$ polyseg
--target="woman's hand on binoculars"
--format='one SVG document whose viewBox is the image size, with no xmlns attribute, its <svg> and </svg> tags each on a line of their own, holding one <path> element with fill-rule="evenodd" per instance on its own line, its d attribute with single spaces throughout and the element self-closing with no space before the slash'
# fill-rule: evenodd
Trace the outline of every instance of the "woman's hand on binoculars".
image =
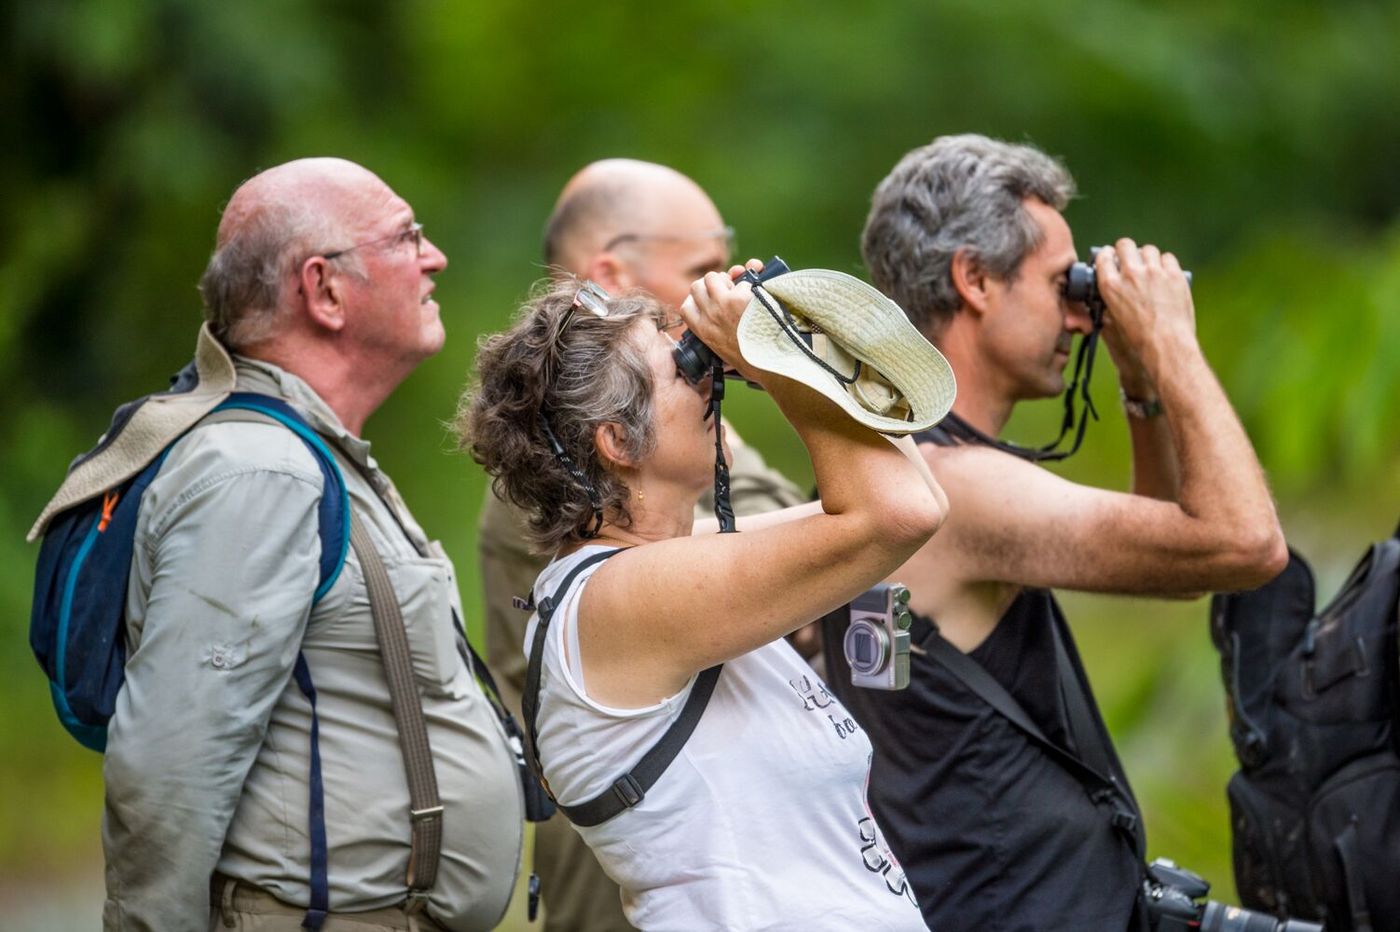
<svg viewBox="0 0 1400 932">
<path fill-rule="evenodd" d="M 712 272 L 691 284 L 690 294 L 679 308 L 680 314 L 691 331 L 729 366 L 748 379 L 756 381 L 755 373 L 743 359 L 738 347 L 737 330 L 738 323 L 752 296 L 751 286 L 746 282 L 735 282 L 734 278 L 743 273 L 745 266 L 734 266 L 729 274 Z M 751 260 L 747 267 L 762 266 L 758 260 Z"/>
<path fill-rule="evenodd" d="M 742 265 L 737 264 L 730 267 L 728 273 L 731 279 L 737 279 L 747 271 L 752 271 L 756 273 L 761 273 L 764 268 L 764 262 L 756 258 L 752 258 Z"/>
</svg>

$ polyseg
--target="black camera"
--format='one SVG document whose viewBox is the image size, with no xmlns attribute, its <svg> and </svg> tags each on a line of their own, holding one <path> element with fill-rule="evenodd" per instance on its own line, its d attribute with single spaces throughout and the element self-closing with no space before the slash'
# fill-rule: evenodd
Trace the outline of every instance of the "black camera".
<svg viewBox="0 0 1400 932">
<path fill-rule="evenodd" d="M 851 681 L 853 686 L 889 690 L 905 689 L 909 683 L 910 628 L 912 617 L 908 610 L 909 590 L 900 584 L 880 584 L 857 596 L 849 605 L 849 623 L 843 639 L 844 657 L 851 670 Z"/>
<path fill-rule="evenodd" d="M 1084 303 L 1089 311 L 1096 327 L 1101 324 L 1105 306 L 1098 289 L 1094 261 L 1100 250 L 1108 247 L 1091 247 L 1089 263 L 1076 261 L 1069 268 L 1064 288 L 1064 295 L 1069 300 Z M 1186 271 L 1185 275 L 1188 285 L 1192 279 L 1192 272 Z"/>
<path fill-rule="evenodd" d="M 673 351 L 673 357 L 678 368 L 684 377 L 693 384 L 697 384 L 710 374 L 717 360 L 716 354 L 693 333 L 687 331 Z M 791 271 L 782 259 L 775 256 L 765 263 L 762 272 L 757 273 L 747 269 L 737 282 L 747 281 L 754 286 L 768 280 Z M 735 374 L 726 373 L 727 377 L 740 378 Z"/>
<path fill-rule="evenodd" d="M 1193 872 L 1179 867 L 1169 860 L 1160 858 L 1147 865 L 1147 877 L 1144 881 L 1144 898 L 1150 920 L 1150 928 L 1156 932 L 1274 932 L 1323 932 L 1323 925 L 1296 919 L 1278 919 L 1270 915 L 1209 900 L 1199 903 L 1209 890 L 1209 883 Z"/>
</svg>

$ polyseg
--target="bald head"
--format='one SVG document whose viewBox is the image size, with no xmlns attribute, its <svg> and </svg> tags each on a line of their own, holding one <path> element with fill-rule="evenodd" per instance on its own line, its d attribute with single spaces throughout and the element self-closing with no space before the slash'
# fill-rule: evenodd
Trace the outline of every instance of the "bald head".
<svg viewBox="0 0 1400 932">
<path fill-rule="evenodd" d="M 216 335 L 234 350 L 266 338 L 274 329 L 294 283 L 289 273 L 303 258 L 352 240 L 365 219 L 394 198 L 392 190 L 372 172 L 352 162 L 336 158 L 308 158 L 285 163 L 255 175 L 236 190 L 225 209 L 218 228 L 215 251 L 199 284 L 206 315 Z M 361 272 L 352 254 L 343 265 L 351 275 Z"/>
<path fill-rule="evenodd" d="M 692 179 L 664 165 L 629 159 L 609 159 L 588 164 L 567 182 L 547 223 L 544 246 L 545 262 L 555 271 L 596 280 L 609 289 L 644 288 L 667 304 L 678 304 L 690 282 L 709 270 L 723 268 L 728 262 L 728 236 L 719 213 L 709 196 Z"/>
</svg>

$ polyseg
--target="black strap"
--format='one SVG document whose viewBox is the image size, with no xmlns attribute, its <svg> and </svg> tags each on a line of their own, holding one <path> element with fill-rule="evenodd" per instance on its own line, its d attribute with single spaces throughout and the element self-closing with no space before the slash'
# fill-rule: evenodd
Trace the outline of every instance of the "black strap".
<svg viewBox="0 0 1400 932">
<path fill-rule="evenodd" d="M 1050 626 L 1052 639 L 1056 655 L 1057 675 L 1060 696 L 1065 709 L 1068 726 L 1071 750 L 1099 774 L 1112 775 L 1112 770 L 1107 754 L 1094 723 L 1063 643 L 1058 624 L 1052 621 Z"/>
<path fill-rule="evenodd" d="M 576 805 L 557 804 L 560 811 L 576 825 L 586 827 L 603 823 L 641 802 L 687 741 L 701 718 L 716 685 L 723 665 L 717 664 L 700 673 L 680 714 L 654 746 L 627 772 L 613 782 L 609 788 L 592 799 Z M 577 578 L 583 571 L 621 552 L 617 549 L 592 555 L 576 564 L 550 596 L 537 600 L 538 621 L 531 644 L 522 699 L 522 713 L 525 720 L 529 763 L 547 791 L 553 795 L 544 777 L 538 751 L 537 717 L 545 638 L 554 612 Z"/>
<path fill-rule="evenodd" d="M 942 637 L 934 624 L 916 615 L 912 632 L 927 655 L 939 663 L 975 694 L 1034 741 L 1043 751 L 1079 780 L 1094 803 L 1111 803 L 1114 810 L 1111 822 L 1126 838 L 1140 857 L 1139 820 L 1133 806 L 1112 777 L 1110 768 L 1099 769 L 1049 739 L 1033 721 L 1025 710 L 985 668 Z M 1057 665 L 1062 683 L 1066 674 L 1073 677 L 1061 644 L 1058 651 Z M 1074 688 L 1065 690 L 1070 694 L 1082 693 L 1074 679 Z M 918 629 L 928 626 L 924 633 Z"/>
<path fill-rule="evenodd" d="M 576 805 L 558 804 L 560 811 L 576 825 L 587 827 L 603 823 L 641 802 L 647 792 L 656 782 L 685 744 L 701 718 L 721 673 L 722 663 L 701 671 L 696 680 L 682 712 L 658 741 L 629 772 L 616 780 L 611 787 L 592 799 Z"/>
<path fill-rule="evenodd" d="M 982 432 L 953 412 L 949 412 L 936 428 L 916 434 L 916 442 L 933 442 L 941 446 L 963 443 L 988 446 L 1030 462 L 1051 462 L 1063 460 L 1073 455 L 1081 446 L 1085 436 L 1089 419 L 1099 420 L 1099 415 L 1089 392 L 1090 382 L 1099 332 L 1097 325 L 1091 333 L 1082 338 L 1077 354 L 1075 373 L 1065 395 L 1065 411 L 1060 434 L 1053 442 L 1037 448 L 1026 447 L 992 437 Z M 1077 393 L 1083 401 L 1073 444 L 1069 450 L 1058 450 L 1065 438 L 1075 426 L 1075 397 Z M 939 431 L 943 436 L 930 435 L 933 431 Z"/>
<path fill-rule="evenodd" d="M 1370 913 L 1366 901 L 1362 879 L 1364 872 L 1358 861 L 1359 857 L 1357 836 L 1357 817 L 1353 815 L 1346 828 L 1334 839 L 1333 846 L 1341 865 L 1352 929 L 1356 932 L 1371 932 L 1372 928 Z"/>
<path fill-rule="evenodd" d="M 711 375 L 711 394 L 709 411 L 715 427 L 714 513 L 719 524 L 719 533 L 732 533 L 737 531 L 734 514 L 731 503 L 731 486 L 729 470 L 723 443 L 724 429 L 721 410 L 725 386 L 723 363 L 716 356 Z"/>
<path fill-rule="evenodd" d="M 541 600 L 534 599 L 533 594 L 531 600 L 537 603 L 538 621 L 528 654 L 526 677 L 521 699 L 522 714 L 526 727 L 526 748 L 530 765 L 543 784 L 544 779 L 538 753 L 537 721 L 540 680 L 542 668 L 544 639 L 557 601 L 555 597 L 547 597 Z M 556 597 L 562 597 L 580 573 L 586 569 L 619 553 L 620 548 L 592 555 L 579 562 L 567 575 L 555 592 Z"/>
<path fill-rule="evenodd" d="M 1057 440 L 1043 448 L 1028 448 L 992 437 L 974 427 L 955 413 L 949 412 L 936 428 L 914 434 L 917 442 L 932 442 L 940 446 L 971 444 L 987 446 L 1031 462 L 1051 462 L 1065 459 L 1075 453 L 1083 441 L 1088 417 L 1098 420 L 1097 410 L 1093 406 L 1092 401 L 1085 392 L 1085 406 L 1073 447 L 1067 451 L 1054 452 L 1062 440 Z M 1072 408 L 1067 417 L 1071 418 L 1062 429 L 1062 438 L 1073 424 Z"/>
<path fill-rule="evenodd" d="M 1053 618 L 1051 622 L 1052 638 L 1056 652 L 1057 664 L 1057 677 L 1069 727 L 1070 737 L 1074 752 L 1096 773 L 1107 776 L 1115 793 L 1114 825 L 1132 836 L 1135 849 L 1140 856 L 1145 855 L 1146 845 L 1136 804 L 1126 787 L 1120 784 L 1110 751 L 1100 729 L 1091 712 L 1086 692 L 1065 647 L 1060 618 Z"/>
</svg>

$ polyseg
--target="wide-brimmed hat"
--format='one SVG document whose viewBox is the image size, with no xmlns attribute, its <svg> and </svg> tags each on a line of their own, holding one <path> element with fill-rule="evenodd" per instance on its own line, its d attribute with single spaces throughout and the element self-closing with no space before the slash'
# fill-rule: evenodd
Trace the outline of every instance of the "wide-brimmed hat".
<svg viewBox="0 0 1400 932">
<path fill-rule="evenodd" d="M 831 399 L 855 420 L 881 433 L 903 435 L 925 430 L 940 422 L 951 408 L 957 390 L 954 375 L 945 357 L 911 324 L 899 306 L 867 283 L 844 273 L 820 268 L 785 272 L 754 287 L 755 295 L 740 320 L 737 332 L 741 354 L 752 366 L 799 381 Z"/>
</svg>

